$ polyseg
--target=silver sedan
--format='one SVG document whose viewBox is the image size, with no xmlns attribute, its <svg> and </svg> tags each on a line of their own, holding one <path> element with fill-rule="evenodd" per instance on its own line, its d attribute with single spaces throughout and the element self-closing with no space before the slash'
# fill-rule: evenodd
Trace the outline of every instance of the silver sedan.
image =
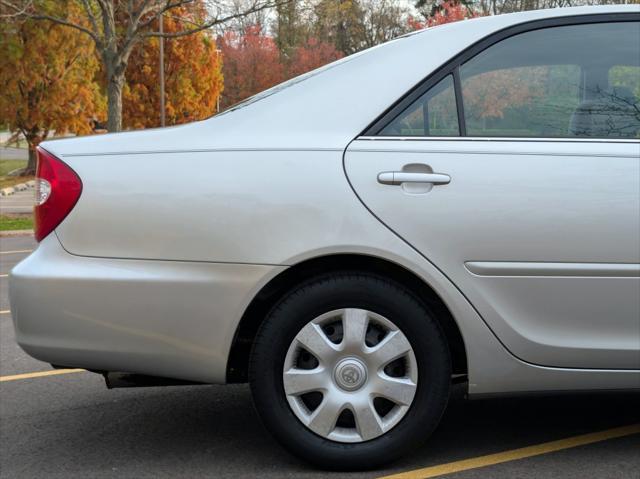
<svg viewBox="0 0 640 479">
<path fill-rule="evenodd" d="M 17 339 L 26 353 L 57 366 L 84 368 L 104 374 L 110 386 L 250 382 L 257 409 L 273 435 L 292 452 L 324 468 L 370 468 L 400 456 L 426 439 L 440 421 L 453 383 L 463 383 L 471 397 L 545 392 L 640 389 L 640 9 L 637 5 L 547 10 L 478 19 L 425 29 L 344 59 L 262 93 L 206 121 L 171 128 L 44 142 L 39 149 L 36 237 L 40 247 L 11 272 L 10 294 Z"/>
</svg>

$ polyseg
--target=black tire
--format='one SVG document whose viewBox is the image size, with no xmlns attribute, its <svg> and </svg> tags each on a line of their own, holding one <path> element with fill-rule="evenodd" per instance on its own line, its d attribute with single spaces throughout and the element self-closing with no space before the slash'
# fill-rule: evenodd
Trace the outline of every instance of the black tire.
<svg viewBox="0 0 640 479">
<path fill-rule="evenodd" d="M 304 284 L 287 294 L 272 310 L 261 325 L 252 350 L 249 375 L 254 404 L 268 430 L 290 452 L 322 469 L 339 470 L 358 470 L 371 469 L 394 460 L 422 444 L 437 426 L 448 402 L 451 373 L 451 362 L 447 341 L 440 325 L 425 305 L 401 285 L 383 278 L 363 273 L 349 273 L 345 272 L 319 277 Z M 299 421 L 288 404 L 283 385 L 283 366 L 287 351 L 296 334 L 310 321 L 322 314 L 339 308 L 361 308 L 383 315 L 399 327 L 411 344 L 417 361 L 419 378 L 415 396 L 410 408 L 400 422 L 385 434 L 369 441 L 357 443 L 335 442 L 317 435 Z"/>
</svg>

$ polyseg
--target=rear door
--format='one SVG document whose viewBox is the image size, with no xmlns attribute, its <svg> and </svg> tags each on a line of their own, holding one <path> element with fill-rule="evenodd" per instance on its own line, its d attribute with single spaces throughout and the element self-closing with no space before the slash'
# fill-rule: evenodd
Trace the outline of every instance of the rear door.
<svg viewBox="0 0 640 479">
<path fill-rule="evenodd" d="M 640 24 L 636 15 L 561 20 L 553 25 L 533 23 L 490 39 L 437 72 L 348 147 L 345 157 L 346 172 L 359 197 L 376 216 L 445 273 L 470 300 L 499 339 L 516 357 L 540 365 L 575 368 L 640 369 Z"/>
</svg>

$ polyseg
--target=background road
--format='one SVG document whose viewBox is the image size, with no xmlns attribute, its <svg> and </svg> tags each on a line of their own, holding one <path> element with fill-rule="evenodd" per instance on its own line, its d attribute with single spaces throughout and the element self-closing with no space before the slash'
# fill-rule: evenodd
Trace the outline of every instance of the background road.
<svg viewBox="0 0 640 479">
<path fill-rule="evenodd" d="M 10 196 L 1 197 L 0 202 L 0 214 L 23 214 L 32 213 L 33 209 L 33 204 L 34 190 L 28 190 L 21 192 L 17 192 Z M 28 158 L 28 150 L 25 148 L 17 148 L 0 146 L 0 160 L 17 160 L 26 161 Z M 6 168 L 8 170 L 3 169 L 2 175 L 8 173 L 11 169 L 24 167 L 27 163 L 23 163 Z M 2 141 L 2 134 L 0 134 L 0 144 Z"/>
<path fill-rule="evenodd" d="M 0 160 L 7 159 L 13 159 L 28 160 L 28 150 L 25 148 L 20 148 L 0 146 Z M 1 138 L 0 142 L 2 142 Z"/>
<path fill-rule="evenodd" d="M 34 189 L 17 192 L 10 196 L 2 197 L 0 201 L 0 214 L 29 214 L 33 212 L 34 200 Z"/>
<path fill-rule="evenodd" d="M 86 372 L 0 381 L 0 477 L 5 478 L 116 478 L 170 477 L 175 478 L 224 477 L 299 478 L 331 477 L 370 478 L 471 458 L 640 422 L 640 394 L 590 395 L 466 401 L 457 390 L 440 426 L 424 447 L 383 471 L 352 474 L 327 473 L 311 469 L 282 450 L 263 429 L 252 407 L 249 389 L 245 386 L 201 386 L 107 390 L 100 376 Z M 640 478 L 640 435 L 636 434 L 552 453 L 452 474 L 451 478 Z M 50 370 L 48 365 L 30 358 L 16 346 L 10 313 L 2 313 L 0 317 L 0 377 Z M 34 249 L 35 243 L 30 237 L 0 238 L 0 275 L 7 274 L 16 263 L 28 254 L 14 252 Z M 0 276 L 0 311 L 8 310 L 7 278 Z"/>
</svg>

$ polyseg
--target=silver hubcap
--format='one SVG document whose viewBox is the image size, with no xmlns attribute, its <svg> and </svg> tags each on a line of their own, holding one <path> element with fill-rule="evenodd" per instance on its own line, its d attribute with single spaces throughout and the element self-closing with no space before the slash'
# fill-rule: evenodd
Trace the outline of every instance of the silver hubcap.
<svg viewBox="0 0 640 479">
<path fill-rule="evenodd" d="M 408 411 L 416 392 L 418 375 L 416 359 L 410 344 L 404 335 L 391 321 L 377 314 L 363 309 L 347 308 L 326 313 L 309 322 L 295 337 L 287 353 L 283 370 L 283 381 L 286 397 L 293 412 L 302 423 L 318 435 L 339 442 L 360 442 L 373 439 L 387 432 L 397 424 Z"/>
</svg>

